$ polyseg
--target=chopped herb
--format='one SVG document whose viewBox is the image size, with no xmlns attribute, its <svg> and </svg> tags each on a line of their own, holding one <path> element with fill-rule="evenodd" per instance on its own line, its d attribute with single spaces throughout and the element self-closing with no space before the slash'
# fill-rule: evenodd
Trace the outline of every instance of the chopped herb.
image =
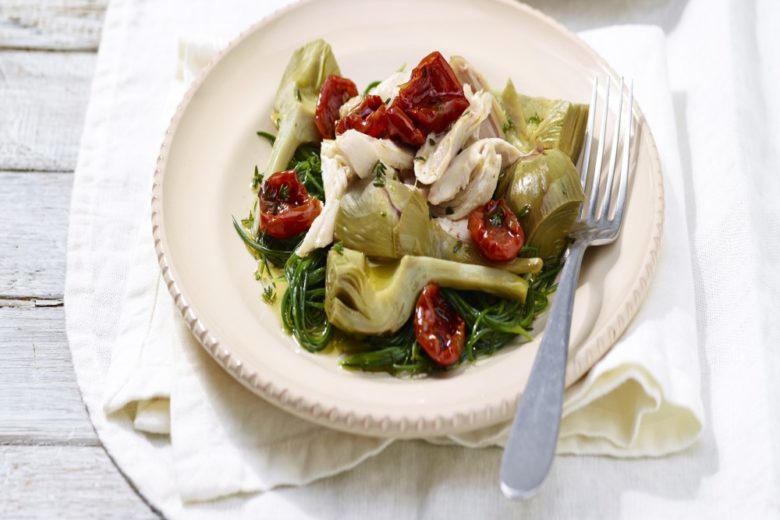
<svg viewBox="0 0 780 520">
<path fill-rule="evenodd" d="M 530 204 L 525 204 L 518 214 L 517 213 L 518 218 L 522 218 L 526 216 L 530 213 L 531 208 Z"/>
<path fill-rule="evenodd" d="M 417 156 L 414 159 L 414 161 L 426 162 L 426 158 L 422 156 Z"/>
<path fill-rule="evenodd" d="M 527 122 L 530 124 L 537 125 L 541 123 L 541 118 L 537 115 L 539 114 L 534 114 L 534 115 L 528 118 Z"/>
<path fill-rule="evenodd" d="M 386 165 L 380 161 L 377 161 L 373 167 L 372 172 L 374 176 L 373 185 L 376 187 L 385 187 L 385 181 Z"/>
<path fill-rule="evenodd" d="M 300 89 L 296 88 L 295 91 L 295 96 L 298 102 L 302 101 L 302 99 Z"/>
<path fill-rule="evenodd" d="M 257 131 L 256 134 L 259 137 L 265 139 L 272 145 L 276 142 L 275 141 L 276 137 L 272 134 L 268 132 L 262 131 Z"/>
<path fill-rule="evenodd" d="M 276 289 L 273 283 L 266 286 L 263 291 L 263 299 L 266 303 L 271 304 L 275 301 L 276 297 Z"/>
<path fill-rule="evenodd" d="M 252 183 L 252 188 L 253 190 L 257 190 L 262 184 L 263 180 L 263 176 L 259 171 L 258 167 L 255 165 L 253 174 Z"/>
<path fill-rule="evenodd" d="M 433 146 L 437 143 L 436 142 L 433 138 L 429 137 L 427 141 L 429 145 Z"/>
<path fill-rule="evenodd" d="M 503 124 L 502 129 L 504 133 L 507 133 L 515 128 L 514 123 L 511 117 L 507 116 L 506 120 L 507 121 Z"/>
<path fill-rule="evenodd" d="M 246 228 L 251 229 L 254 223 L 254 216 L 252 212 L 250 212 L 249 216 L 246 218 L 241 220 L 242 225 Z"/>
<path fill-rule="evenodd" d="M 449 206 L 447 206 L 445 210 L 446 215 L 452 215 L 454 212 L 453 208 Z"/>
<path fill-rule="evenodd" d="M 323 201 L 325 198 L 322 182 L 321 161 L 318 146 L 311 144 L 305 144 L 299 146 L 287 167 L 289 169 L 294 169 L 299 178 L 306 188 L 309 194 Z"/>
<path fill-rule="evenodd" d="M 488 214 L 488 221 L 492 226 L 496 227 L 500 227 L 503 225 L 505 216 L 503 210 L 499 207 L 493 212 Z"/>
<path fill-rule="evenodd" d="M 280 189 L 279 190 L 279 199 L 283 201 L 284 201 L 288 200 L 289 196 L 289 189 L 287 185 L 282 185 Z"/>
<path fill-rule="evenodd" d="M 333 250 L 340 255 L 343 255 L 344 246 L 342 241 L 336 241 L 333 246 Z"/>
<path fill-rule="evenodd" d="M 384 103 L 387 105 L 389 105 L 391 100 L 391 98 L 389 97 L 385 99 Z"/>
<path fill-rule="evenodd" d="M 457 253 L 461 250 L 463 246 L 463 242 L 460 240 L 459 239 L 453 247 L 453 253 Z"/>
<path fill-rule="evenodd" d="M 363 92 L 363 96 L 365 96 L 378 85 L 382 82 L 381 81 L 375 80 L 368 84 L 368 85 Z"/>
<path fill-rule="evenodd" d="M 380 216 L 382 217 L 386 217 L 387 214 L 384 210 L 380 212 Z"/>
</svg>

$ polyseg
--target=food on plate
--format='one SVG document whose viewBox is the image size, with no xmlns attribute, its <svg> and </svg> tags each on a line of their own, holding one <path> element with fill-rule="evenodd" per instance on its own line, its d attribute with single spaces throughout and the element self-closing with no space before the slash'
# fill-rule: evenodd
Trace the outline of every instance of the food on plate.
<svg viewBox="0 0 780 520">
<path fill-rule="evenodd" d="M 530 340 L 535 319 L 546 310 L 569 234 L 584 197 L 575 165 L 582 145 L 588 106 L 519 94 L 511 79 L 501 93 L 493 92 L 485 78 L 463 57 L 431 52 L 410 70 L 401 69 L 361 90 L 353 79 L 342 74 L 330 45 L 317 39 L 295 51 L 283 75 L 274 101 L 271 120 L 277 132 L 257 132 L 273 144 L 264 171 L 255 166 L 252 185 L 258 196 L 248 217 L 233 226 L 259 264 L 254 277 L 263 284 L 262 298 L 279 309 L 284 328 L 308 351 L 338 350 L 344 368 L 412 375 L 437 373 L 493 353 L 516 340 Z"/>
</svg>

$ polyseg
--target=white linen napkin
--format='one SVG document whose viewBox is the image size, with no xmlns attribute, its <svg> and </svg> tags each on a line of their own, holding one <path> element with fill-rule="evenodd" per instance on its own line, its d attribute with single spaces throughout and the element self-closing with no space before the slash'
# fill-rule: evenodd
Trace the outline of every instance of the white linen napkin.
<svg viewBox="0 0 780 520">
<path fill-rule="evenodd" d="M 350 469 L 394 441 L 335 432 L 285 413 L 252 394 L 219 368 L 191 336 L 176 310 L 158 272 L 147 211 L 136 216 L 141 221 L 120 322 L 120 331 L 112 348 L 104 400 L 106 414 L 131 413 L 136 431 L 170 435 L 177 492 L 185 502 L 209 500 L 237 493 L 264 491 L 280 485 L 299 485 Z M 646 27 L 616 27 L 582 34 L 620 73 L 635 78 L 637 97 L 656 138 L 665 174 L 666 204 L 665 233 L 656 276 L 642 309 L 616 346 L 578 383 L 567 392 L 558 451 L 571 454 L 601 454 L 619 457 L 659 456 L 684 449 L 696 441 L 703 424 L 689 246 L 682 202 L 682 179 L 670 93 L 667 80 L 664 36 L 659 29 Z M 191 38 L 181 42 L 166 122 L 182 92 L 220 44 Z M 508 425 L 499 426 L 431 442 L 452 442 L 471 447 L 502 445 Z M 212 471 L 218 461 L 221 471 Z"/>
</svg>

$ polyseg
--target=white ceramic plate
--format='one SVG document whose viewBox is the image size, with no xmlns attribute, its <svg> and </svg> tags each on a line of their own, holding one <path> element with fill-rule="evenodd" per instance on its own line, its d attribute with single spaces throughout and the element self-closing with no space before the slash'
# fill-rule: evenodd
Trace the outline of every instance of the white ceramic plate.
<svg viewBox="0 0 780 520">
<path fill-rule="evenodd" d="M 292 51 L 310 39 L 323 36 L 332 46 L 343 73 L 361 87 L 405 65 L 412 66 L 432 50 L 463 55 L 499 89 L 510 76 L 522 92 L 588 103 L 593 76 L 618 76 L 582 41 L 552 20 L 522 4 L 501 0 L 413 0 L 327 1 L 299 2 L 251 27 L 218 56 L 188 93 L 175 115 L 162 146 L 153 192 L 153 229 L 161 268 L 173 296 L 192 332 L 221 365 L 255 393 L 297 415 L 339 429 L 370 435 L 414 437 L 456 433 L 487 426 L 511 418 L 518 398 L 526 383 L 539 340 L 510 349 L 446 376 L 412 380 L 341 370 L 334 355 L 308 354 L 284 333 L 274 312 L 261 299 L 261 286 L 252 278 L 256 265 L 231 226 L 231 215 L 245 216 L 254 199 L 248 187 L 253 165 L 264 165 L 270 148 L 255 136 L 256 129 L 270 130 L 269 116 L 275 90 Z M 575 382 L 611 347 L 633 317 L 651 281 L 661 234 L 663 210 L 662 180 L 655 145 L 638 108 L 636 167 L 622 234 L 614 245 L 596 248 L 586 256 L 575 306 L 566 384 Z"/>
</svg>

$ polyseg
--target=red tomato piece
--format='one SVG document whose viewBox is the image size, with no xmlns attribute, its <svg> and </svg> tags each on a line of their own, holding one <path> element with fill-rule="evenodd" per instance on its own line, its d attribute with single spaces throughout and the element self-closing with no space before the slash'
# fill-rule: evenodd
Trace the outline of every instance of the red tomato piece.
<svg viewBox="0 0 780 520">
<path fill-rule="evenodd" d="M 484 257 L 490 260 L 498 262 L 506 262 L 515 258 L 522 247 L 524 242 L 524 234 L 517 218 L 503 199 L 498 200 L 490 200 L 484 205 L 473 210 L 469 216 L 468 226 L 471 237 Z"/>
<path fill-rule="evenodd" d="M 321 204 L 319 200 L 310 196 L 293 169 L 275 173 L 266 179 L 260 192 L 260 229 L 269 236 L 280 239 L 290 238 L 306 231 L 321 210 Z"/>
<path fill-rule="evenodd" d="M 333 139 L 335 136 L 335 126 L 336 122 L 339 118 L 339 109 L 346 101 L 359 94 L 355 83 L 346 78 L 334 75 L 329 75 L 323 83 L 320 91 L 316 107 L 315 116 L 315 123 L 321 135 L 325 139 Z"/>
<path fill-rule="evenodd" d="M 459 361 L 465 342 L 465 322 L 446 299 L 441 295 L 439 286 L 434 283 L 428 283 L 420 294 L 416 305 L 414 317 L 414 325 L 416 340 L 431 359 L 441 366 L 450 366 Z"/>
<path fill-rule="evenodd" d="M 384 136 L 387 130 L 388 122 L 386 111 L 386 105 L 379 96 L 373 95 L 367 95 L 358 106 L 337 122 L 336 129 L 336 135 L 341 134 L 349 129 L 353 129 L 376 138 L 380 138 Z"/>
<path fill-rule="evenodd" d="M 462 86 L 447 61 L 438 51 L 434 51 L 423 59 L 413 70 L 409 81 L 401 86 L 398 96 L 394 102 L 416 125 L 425 134 L 442 132 L 464 112 L 469 105 L 468 101 L 463 92 Z"/>
<path fill-rule="evenodd" d="M 389 137 L 395 141 L 411 145 L 415 147 L 419 147 L 423 145 L 425 141 L 425 134 L 417 128 L 407 114 L 394 104 L 387 109 L 388 125 L 388 131 Z"/>
</svg>

